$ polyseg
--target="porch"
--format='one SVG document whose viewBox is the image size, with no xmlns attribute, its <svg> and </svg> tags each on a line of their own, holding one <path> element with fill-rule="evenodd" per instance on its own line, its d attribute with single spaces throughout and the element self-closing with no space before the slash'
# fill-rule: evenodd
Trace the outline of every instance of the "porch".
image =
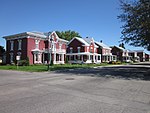
<svg viewBox="0 0 150 113">
<path fill-rule="evenodd" d="M 123 56 L 123 61 L 126 62 L 130 62 L 132 58 L 132 56 Z"/>
<path fill-rule="evenodd" d="M 117 61 L 117 56 L 115 55 L 102 55 L 102 62 L 108 62 L 113 61 Z"/>
<path fill-rule="evenodd" d="M 71 63 L 79 63 L 77 64 L 86 63 L 101 63 L 101 54 L 96 54 L 95 52 L 95 54 L 83 52 L 84 53 L 70 53 L 66 54 L 67 56 L 68 62 Z"/>
</svg>

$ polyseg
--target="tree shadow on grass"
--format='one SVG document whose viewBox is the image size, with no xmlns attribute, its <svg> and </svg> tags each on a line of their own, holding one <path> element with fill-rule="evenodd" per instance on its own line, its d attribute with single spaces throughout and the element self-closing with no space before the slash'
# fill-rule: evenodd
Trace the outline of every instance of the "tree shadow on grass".
<svg viewBox="0 0 150 113">
<path fill-rule="evenodd" d="M 69 69 L 56 71 L 56 73 L 61 73 L 78 75 L 91 76 L 102 77 L 111 78 L 109 77 L 114 78 L 119 78 L 128 80 L 132 79 L 141 80 L 148 80 L 149 82 L 150 78 L 150 68 L 142 67 L 134 67 L 126 66 L 120 67 L 122 66 L 118 66 L 116 67 L 102 67 L 94 68 L 76 69 Z"/>
</svg>

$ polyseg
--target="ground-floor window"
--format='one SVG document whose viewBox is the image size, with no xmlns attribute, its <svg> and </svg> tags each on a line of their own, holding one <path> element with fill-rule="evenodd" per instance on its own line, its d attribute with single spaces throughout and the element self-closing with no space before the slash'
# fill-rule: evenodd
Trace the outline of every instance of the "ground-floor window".
<svg viewBox="0 0 150 113">
<path fill-rule="evenodd" d="M 10 53 L 10 63 L 13 63 L 13 53 Z"/>
<path fill-rule="evenodd" d="M 38 61 L 38 54 L 37 55 L 36 53 L 35 58 L 36 56 L 35 61 Z"/>
</svg>

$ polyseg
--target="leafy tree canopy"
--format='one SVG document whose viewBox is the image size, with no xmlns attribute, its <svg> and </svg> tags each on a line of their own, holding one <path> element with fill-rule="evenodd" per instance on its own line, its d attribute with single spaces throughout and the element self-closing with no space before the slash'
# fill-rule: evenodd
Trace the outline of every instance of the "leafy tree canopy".
<svg viewBox="0 0 150 113">
<path fill-rule="evenodd" d="M 121 41 L 122 41 L 129 44 L 130 45 L 137 47 L 139 46 L 142 47 L 147 48 L 145 49 L 150 50 L 150 0 L 138 0 L 130 2 L 126 2 L 122 0 L 121 1 L 121 8 L 122 14 L 121 14 L 117 17 L 125 24 L 122 27 L 122 34 Z"/>
<path fill-rule="evenodd" d="M 67 31 L 63 31 L 59 32 L 61 31 L 56 31 L 57 35 L 61 38 L 69 41 L 73 38 L 76 37 L 80 37 L 81 39 L 81 37 L 78 32 L 69 30 Z"/>
<path fill-rule="evenodd" d="M 120 46 L 118 47 L 121 47 L 125 49 L 124 43 L 122 43 L 118 45 Z"/>
<path fill-rule="evenodd" d="M 2 46 L 0 46 L 0 55 L 2 55 L 5 51 L 4 47 Z"/>
</svg>

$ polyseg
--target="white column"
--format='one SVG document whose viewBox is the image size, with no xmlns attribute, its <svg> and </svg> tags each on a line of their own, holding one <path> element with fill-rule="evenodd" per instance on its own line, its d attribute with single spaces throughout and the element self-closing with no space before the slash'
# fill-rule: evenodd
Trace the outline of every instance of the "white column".
<svg viewBox="0 0 150 113">
<path fill-rule="evenodd" d="M 98 62 L 98 56 L 97 54 L 96 59 Z"/>
<path fill-rule="evenodd" d="M 38 53 L 38 63 L 41 63 L 41 53 Z"/>
<path fill-rule="evenodd" d="M 93 55 L 93 61 L 95 64 L 95 55 Z"/>
<path fill-rule="evenodd" d="M 83 54 L 81 57 L 82 63 L 83 61 Z"/>
<path fill-rule="evenodd" d="M 89 61 L 90 59 L 90 54 L 89 56 Z"/>
<path fill-rule="evenodd" d="M 74 60 L 76 60 L 76 55 L 74 55 Z"/>
<path fill-rule="evenodd" d="M 108 56 L 106 56 L 107 60 L 108 62 Z"/>
<path fill-rule="evenodd" d="M 64 65 L 64 54 L 61 55 L 61 60 L 63 63 Z"/>
</svg>

